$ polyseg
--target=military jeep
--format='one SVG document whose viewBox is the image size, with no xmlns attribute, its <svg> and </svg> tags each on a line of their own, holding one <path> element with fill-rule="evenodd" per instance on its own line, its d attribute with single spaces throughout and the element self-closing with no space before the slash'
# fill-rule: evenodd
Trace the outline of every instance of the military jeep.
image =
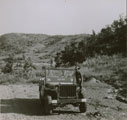
<svg viewBox="0 0 127 120">
<path fill-rule="evenodd" d="M 42 113 L 45 114 L 52 114 L 54 108 L 62 106 L 69 104 L 71 104 L 75 106 L 79 106 L 80 113 L 81 112 L 86 112 L 86 100 L 84 96 L 83 88 L 80 88 L 77 84 L 76 82 L 75 71 L 74 69 L 60 69 L 46 68 L 45 71 L 45 77 L 40 79 L 39 88 L 40 99 L 42 107 Z"/>
</svg>

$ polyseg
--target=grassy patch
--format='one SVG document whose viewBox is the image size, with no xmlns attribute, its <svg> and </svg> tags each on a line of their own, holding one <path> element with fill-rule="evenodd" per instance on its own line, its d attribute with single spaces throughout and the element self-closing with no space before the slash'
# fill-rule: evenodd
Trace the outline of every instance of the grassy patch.
<svg viewBox="0 0 127 120">
<path fill-rule="evenodd" d="M 88 58 L 83 64 L 82 71 L 81 69 L 83 76 L 84 80 L 86 80 L 90 78 L 91 77 L 96 77 L 94 78 L 101 80 L 99 81 L 103 81 L 114 86 L 115 88 L 120 89 L 120 93 L 124 96 L 127 97 L 127 91 L 126 87 L 127 83 L 127 57 L 122 57 L 122 56 L 120 53 L 119 55 L 107 56 L 108 55 L 101 56 L 97 56 L 93 58 Z"/>
<path fill-rule="evenodd" d="M 11 74 L 1 74 L 0 77 L 0 84 L 12 84 L 22 82 L 26 81 L 25 80 L 25 79 L 15 75 Z"/>
</svg>

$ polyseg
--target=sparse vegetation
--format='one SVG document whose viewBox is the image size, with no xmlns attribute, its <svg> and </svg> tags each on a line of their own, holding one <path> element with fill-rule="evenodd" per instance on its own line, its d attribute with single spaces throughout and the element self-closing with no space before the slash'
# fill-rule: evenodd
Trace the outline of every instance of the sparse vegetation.
<svg viewBox="0 0 127 120">
<path fill-rule="evenodd" d="M 127 97 L 127 91 L 125 86 L 127 85 L 127 57 L 123 58 L 121 54 L 117 55 L 109 56 L 105 55 L 101 56 L 97 56 L 93 58 L 88 58 L 83 64 L 82 71 L 83 77 L 84 75 L 84 80 L 86 80 L 90 78 L 91 77 L 95 77 L 95 78 L 105 82 L 112 85 L 117 89 L 119 89 L 122 94 Z"/>
</svg>

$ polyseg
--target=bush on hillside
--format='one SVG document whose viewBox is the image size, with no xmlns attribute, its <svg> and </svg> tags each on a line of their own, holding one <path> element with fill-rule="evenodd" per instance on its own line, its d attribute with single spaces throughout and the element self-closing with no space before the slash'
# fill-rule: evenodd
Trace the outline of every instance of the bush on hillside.
<svg viewBox="0 0 127 120">
<path fill-rule="evenodd" d="M 2 68 L 2 72 L 5 73 L 11 73 L 12 71 L 13 64 L 14 60 L 14 56 L 13 55 L 9 55 L 9 57 L 5 59 L 6 65 Z"/>
</svg>

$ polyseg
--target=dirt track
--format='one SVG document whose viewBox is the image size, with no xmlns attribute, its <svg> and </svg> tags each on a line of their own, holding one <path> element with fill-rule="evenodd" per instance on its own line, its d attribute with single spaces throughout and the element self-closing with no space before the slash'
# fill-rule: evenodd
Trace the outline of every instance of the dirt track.
<svg viewBox="0 0 127 120">
<path fill-rule="evenodd" d="M 1 98 L 0 105 L 0 112 L 1 112 L 0 116 L 0 120 L 97 120 L 122 120 L 126 120 L 127 118 L 127 104 L 122 103 L 116 100 L 113 94 L 109 93 L 109 90 L 111 90 L 111 87 L 103 83 L 95 83 L 87 82 L 89 83 L 85 83 L 86 92 L 87 104 L 88 109 L 86 113 L 80 113 L 77 107 L 75 109 L 73 106 L 69 105 L 63 108 L 59 108 L 55 109 L 53 115 L 47 116 L 42 116 L 40 103 L 39 98 L 38 85 L 36 84 L 30 84 L 22 85 L 24 84 L 18 85 L 0 85 L 0 100 Z"/>
</svg>

